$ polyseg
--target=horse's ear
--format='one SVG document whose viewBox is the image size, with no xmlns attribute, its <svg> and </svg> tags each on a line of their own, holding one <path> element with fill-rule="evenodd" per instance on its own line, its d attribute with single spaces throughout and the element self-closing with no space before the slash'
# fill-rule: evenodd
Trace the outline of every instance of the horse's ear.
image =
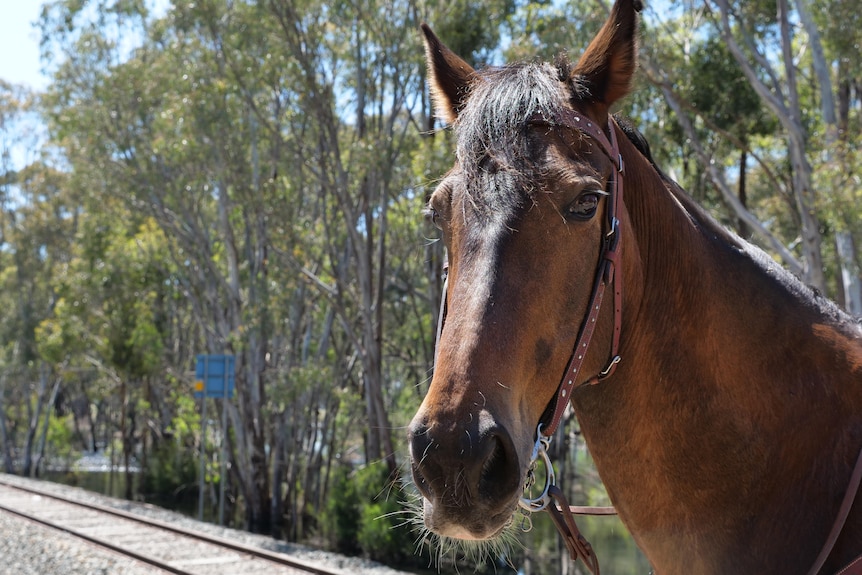
<svg viewBox="0 0 862 575">
<path fill-rule="evenodd" d="M 628 93 L 636 66 L 637 50 L 637 15 L 643 8 L 642 0 L 616 0 L 608 19 L 600 31 L 587 48 L 575 67 L 572 74 L 573 79 L 583 84 L 589 93 L 584 96 L 588 102 L 608 108 Z"/>
<path fill-rule="evenodd" d="M 454 122 L 464 105 L 469 95 L 469 86 L 476 76 L 474 69 L 442 43 L 433 32 L 428 25 L 423 23 L 421 27 L 424 36 L 429 79 L 432 97 L 437 115 L 450 124 Z"/>
</svg>

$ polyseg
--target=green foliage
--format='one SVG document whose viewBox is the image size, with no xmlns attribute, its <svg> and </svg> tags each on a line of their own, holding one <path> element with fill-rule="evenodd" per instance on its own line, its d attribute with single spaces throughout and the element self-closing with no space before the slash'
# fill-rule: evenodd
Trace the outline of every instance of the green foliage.
<svg viewBox="0 0 862 575">
<path fill-rule="evenodd" d="M 847 0 L 826 0 L 816 3 L 809 4 L 809 9 L 820 30 L 823 43 L 832 58 L 849 67 L 849 71 L 852 77 L 858 78 L 862 70 L 862 64 L 857 57 L 862 41 L 862 14 L 857 3 Z"/>
<path fill-rule="evenodd" d="M 39 354 L 44 360 L 54 364 L 60 363 L 70 353 L 81 350 L 81 346 L 84 342 L 85 328 L 77 314 L 72 310 L 65 298 L 60 298 L 55 305 L 53 317 L 45 318 L 36 328 L 35 335 Z"/>
<path fill-rule="evenodd" d="M 743 142 L 747 141 L 752 135 L 769 133 L 775 129 L 775 119 L 768 116 L 758 96 L 720 38 L 710 37 L 693 47 L 687 72 L 689 75 L 687 95 L 689 102 L 718 127 L 732 133 Z M 716 98 L 716 90 L 721 90 L 722 98 Z"/>
<path fill-rule="evenodd" d="M 397 564 L 411 561 L 415 535 L 405 528 L 404 512 L 404 501 L 399 497 L 400 493 L 383 465 L 379 465 L 377 470 L 372 466 L 365 469 L 366 473 L 358 475 L 359 491 L 363 494 L 360 518 L 360 526 L 357 536 L 357 540 L 365 555 L 379 561 L 390 561 L 394 559 Z"/>
<path fill-rule="evenodd" d="M 188 387 L 182 386 L 173 390 L 171 399 L 175 407 L 174 415 L 167 429 L 168 432 L 175 436 L 181 441 L 186 442 L 193 438 L 195 432 L 200 429 L 200 415 L 193 395 Z"/>
<path fill-rule="evenodd" d="M 347 554 L 356 554 L 361 551 L 357 536 L 360 526 L 360 521 L 362 514 L 361 497 L 352 476 L 353 471 L 346 467 L 339 467 L 332 478 L 331 489 L 337 496 L 328 498 L 326 507 L 321 523 L 322 530 L 334 549 Z"/>
<path fill-rule="evenodd" d="M 60 416 L 52 412 L 50 416 L 47 434 L 47 445 L 49 450 L 48 455 L 68 461 L 77 452 L 73 442 L 73 427 L 72 414 Z"/>
<path fill-rule="evenodd" d="M 372 559 L 391 563 L 410 562 L 416 559 L 412 554 L 415 535 L 404 524 L 404 504 L 398 496 L 399 492 L 383 463 L 379 462 L 353 470 L 345 467 L 337 469 L 330 492 L 335 496 L 328 498 L 322 528 L 337 549 L 343 553 L 363 555 Z"/>
<path fill-rule="evenodd" d="M 182 493 L 191 494 L 197 494 L 197 462 L 196 453 L 188 439 L 177 436 L 172 438 L 166 438 L 158 442 L 150 451 L 147 467 L 142 470 L 139 490 L 146 495 L 171 495 L 175 498 L 180 497 Z"/>
<path fill-rule="evenodd" d="M 518 3 L 513 0 L 493 0 L 489 2 L 472 2 L 468 0 L 455 0 L 438 6 L 437 11 L 432 20 L 436 33 L 442 38 L 446 38 L 447 45 L 456 52 L 476 64 L 485 63 L 489 60 L 492 52 L 496 50 L 499 43 L 501 27 L 507 17 L 513 13 Z"/>
<path fill-rule="evenodd" d="M 517 11 L 510 15 L 505 25 L 512 36 L 505 53 L 506 61 L 525 61 L 537 58 L 551 61 L 561 54 L 571 54 L 575 60 L 602 25 L 606 15 L 602 10 L 596 10 L 596 3 L 588 0 L 570 0 L 562 3 L 541 1 L 519 3 Z"/>
</svg>

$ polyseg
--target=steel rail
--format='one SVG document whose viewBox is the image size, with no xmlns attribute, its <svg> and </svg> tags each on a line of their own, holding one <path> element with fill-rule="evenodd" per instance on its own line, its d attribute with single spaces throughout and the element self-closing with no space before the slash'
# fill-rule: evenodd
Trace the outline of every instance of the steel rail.
<svg viewBox="0 0 862 575">
<path fill-rule="evenodd" d="M 57 494 L 0 480 L 0 486 L 7 487 L 74 505 L 102 513 L 108 514 L 201 541 L 213 545 L 254 556 L 254 557 L 317 575 L 344 575 L 343 571 L 330 570 L 295 558 L 290 558 L 285 555 L 231 541 L 220 537 L 186 529 L 172 524 L 99 504 L 80 501 Z M 193 575 L 185 571 L 180 570 L 158 560 L 115 545 L 26 513 L 0 505 L 0 510 L 6 511 L 88 541 L 92 543 L 131 557 L 177 575 Z"/>
</svg>

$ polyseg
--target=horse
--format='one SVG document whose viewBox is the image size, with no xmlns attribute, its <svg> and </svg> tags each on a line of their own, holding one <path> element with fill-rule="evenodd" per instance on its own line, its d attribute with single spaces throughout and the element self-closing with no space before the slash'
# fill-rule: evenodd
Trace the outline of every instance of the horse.
<svg viewBox="0 0 862 575">
<path fill-rule="evenodd" d="M 421 496 L 424 525 L 443 539 L 493 541 L 512 524 L 548 432 L 570 402 L 606 490 L 621 519 L 658 574 L 821 574 L 862 571 L 862 504 L 854 499 L 862 469 L 862 333 L 858 322 L 781 267 L 765 253 L 718 224 L 657 167 L 642 136 L 609 113 L 612 106 L 629 93 L 636 70 L 639 0 L 616 0 L 606 22 L 577 61 L 532 62 L 475 70 L 422 25 L 435 113 L 455 129 L 455 163 L 430 196 L 427 209 L 445 244 L 449 269 L 430 390 L 407 428 L 413 480 Z M 552 494 L 550 507 L 559 514 L 565 506 Z"/>
</svg>

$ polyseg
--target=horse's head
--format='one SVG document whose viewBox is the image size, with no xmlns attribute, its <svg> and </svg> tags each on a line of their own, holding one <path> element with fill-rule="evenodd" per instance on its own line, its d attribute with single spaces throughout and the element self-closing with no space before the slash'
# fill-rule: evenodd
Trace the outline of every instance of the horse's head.
<svg viewBox="0 0 862 575">
<path fill-rule="evenodd" d="M 573 112 L 607 130 L 609 107 L 627 92 L 635 66 L 636 0 L 618 0 L 607 22 L 576 65 L 526 64 L 477 73 L 423 26 L 432 90 L 438 114 L 454 125 L 457 138 L 456 162 L 430 198 L 429 211 L 442 232 L 449 258 L 447 313 L 439 338 L 436 364 L 429 392 L 409 428 L 414 480 L 424 499 L 426 527 L 443 536 L 469 540 L 493 539 L 510 523 L 522 492 L 538 426 L 555 395 L 586 315 L 607 227 L 608 194 L 617 167 L 589 133 L 552 120 Z M 584 380 L 606 367 L 615 314 L 609 305 L 596 317 L 595 341 L 581 368 Z M 628 217 L 624 210 L 618 215 L 624 224 Z"/>
</svg>

